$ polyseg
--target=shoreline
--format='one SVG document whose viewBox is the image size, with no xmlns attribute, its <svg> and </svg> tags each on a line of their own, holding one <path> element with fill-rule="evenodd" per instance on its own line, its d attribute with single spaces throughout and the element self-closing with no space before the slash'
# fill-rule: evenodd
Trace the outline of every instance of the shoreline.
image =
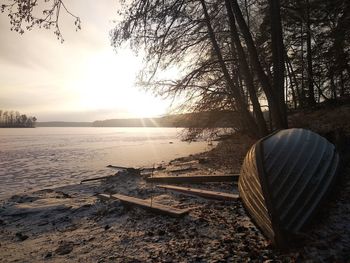
<svg viewBox="0 0 350 263">
<path fill-rule="evenodd" d="M 244 231 L 255 227 L 249 220 L 239 202 L 214 201 L 159 189 L 152 184 L 147 184 L 141 176 L 121 174 L 113 178 L 101 181 L 41 190 L 14 196 L 1 203 L 4 209 L 0 209 L 1 239 L 0 254 L 5 262 L 19 261 L 34 262 L 44 260 L 59 262 L 65 260 L 91 262 L 152 262 L 163 261 L 174 262 L 183 260 L 196 261 L 210 258 L 219 260 L 229 256 L 228 250 L 223 254 L 217 251 L 220 245 L 228 244 L 234 237 L 230 237 L 222 225 L 231 222 L 231 229 L 238 226 L 232 222 L 240 221 L 240 231 Z M 183 218 L 178 219 L 156 214 L 132 207 L 128 209 L 118 202 L 104 203 L 96 198 L 96 194 L 103 192 L 124 194 L 141 198 L 151 198 L 155 201 L 179 208 L 189 208 L 191 213 Z M 217 156 L 209 154 L 213 151 L 178 158 L 171 161 L 166 165 L 165 169 L 172 170 L 190 166 L 195 167 L 193 174 L 223 174 L 229 171 L 224 169 L 219 170 L 214 167 L 222 164 L 212 163 Z M 232 193 L 235 187 L 233 183 L 212 183 L 203 185 L 189 185 L 204 189 L 218 190 L 223 192 Z M 205 250 L 200 253 L 194 250 L 198 242 L 202 243 Z M 261 245 L 267 243 L 262 236 L 256 236 L 254 231 L 254 236 Z M 192 255 L 187 253 L 181 255 L 181 250 L 188 246 Z M 238 210 L 229 215 L 233 209 L 232 204 Z M 241 219 L 235 218 L 234 213 L 240 214 Z M 174 248 L 166 255 L 170 245 Z M 220 220 L 213 220 L 213 216 Z M 221 210 L 224 214 L 218 215 Z M 225 240 L 220 243 L 221 237 Z"/>
<path fill-rule="evenodd" d="M 182 142 L 178 137 L 181 130 L 173 129 L 151 129 L 147 128 L 137 129 L 122 129 L 102 130 L 82 128 L 64 128 L 60 129 L 54 128 L 39 128 L 27 130 L 19 129 L 12 132 L 8 131 L 0 131 L 0 178 L 3 182 L 0 186 L 0 200 L 5 198 L 16 192 L 27 192 L 49 187 L 77 183 L 86 178 L 111 175 L 111 170 L 105 167 L 110 164 L 125 166 L 148 166 L 152 167 L 154 163 L 167 162 L 177 157 L 188 154 L 201 152 L 210 149 L 205 141 L 193 143 Z"/>
<path fill-rule="evenodd" d="M 37 191 L 14 196 L 1 202 L 0 215 L 0 255 L 4 262 L 36 262 L 40 261 L 59 262 L 65 261 L 74 262 L 241 262 L 252 261 L 261 262 L 278 261 L 317 260 L 345 262 L 350 247 L 349 232 L 346 228 L 350 218 L 349 196 L 350 184 L 346 182 L 346 187 L 341 191 L 336 200 L 327 205 L 327 208 L 301 240 L 297 246 L 286 251 L 281 251 L 274 249 L 252 222 L 246 213 L 240 200 L 232 201 L 217 201 L 156 188 L 154 184 L 147 183 L 142 176 L 121 173 L 117 176 L 104 180 Z M 194 168 L 191 174 L 211 175 L 237 172 L 249 142 L 233 139 L 228 143 L 222 143 L 211 151 L 171 160 L 159 174 L 176 169 L 190 167 Z M 146 211 L 140 208 L 123 206 L 119 201 L 102 202 L 95 196 L 99 193 L 117 193 L 145 199 L 152 198 L 153 201 L 181 209 L 190 209 L 189 214 L 182 218 L 173 218 Z M 209 183 L 205 184 L 185 184 L 185 186 L 229 193 L 236 193 L 235 183 Z M 235 157 L 228 160 L 223 158 L 227 154 Z"/>
</svg>

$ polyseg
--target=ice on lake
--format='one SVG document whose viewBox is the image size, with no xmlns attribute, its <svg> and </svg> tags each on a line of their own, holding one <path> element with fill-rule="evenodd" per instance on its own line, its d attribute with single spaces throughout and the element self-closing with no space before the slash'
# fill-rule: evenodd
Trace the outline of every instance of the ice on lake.
<svg viewBox="0 0 350 263">
<path fill-rule="evenodd" d="M 40 127 L 33 129 L 0 129 L 0 198 L 20 192 L 81 182 L 80 180 L 92 177 L 110 175 L 115 172 L 105 167 L 110 164 L 135 167 L 150 166 L 163 162 L 167 162 L 175 158 L 205 151 L 210 149 L 206 142 L 196 142 L 190 143 L 181 141 L 180 135 L 183 129 L 169 128 L 118 128 L 70 127 L 64 128 L 50 127 Z"/>
</svg>

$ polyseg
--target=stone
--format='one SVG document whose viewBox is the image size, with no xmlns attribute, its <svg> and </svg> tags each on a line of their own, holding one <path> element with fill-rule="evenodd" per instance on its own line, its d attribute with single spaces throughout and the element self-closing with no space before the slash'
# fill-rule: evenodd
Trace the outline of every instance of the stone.
<svg viewBox="0 0 350 263">
<path fill-rule="evenodd" d="M 19 241 L 23 241 L 27 239 L 28 239 L 28 235 L 22 234 L 21 232 L 17 232 L 15 235 L 16 237 Z"/>
<path fill-rule="evenodd" d="M 73 242 L 71 242 L 63 241 L 55 251 L 56 254 L 61 255 L 65 255 L 70 253 L 73 249 Z"/>
<path fill-rule="evenodd" d="M 154 236 L 154 233 L 151 231 L 147 231 L 146 235 L 149 236 Z"/>
<path fill-rule="evenodd" d="M 160 229 L 159 231 L 158 229 L 158 235 L 161 236 L 165 235 L 166 232 L 164 230 Z"/>
</svg>

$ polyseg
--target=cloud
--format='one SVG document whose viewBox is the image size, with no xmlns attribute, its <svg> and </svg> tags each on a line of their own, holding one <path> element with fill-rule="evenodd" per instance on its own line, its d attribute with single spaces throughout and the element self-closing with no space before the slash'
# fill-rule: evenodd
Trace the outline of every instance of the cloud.
<svg viewBox="0 0 350 263">
<path fill-rule="evenodd" d="M 140 104 L 137 111 L 131 109 L 135 104 L 135 96 L 140 103 L 148 99 L 143 93 L 135 91 L 133 84 L 138 61 L 128 52 L 114 53 L 110 44 L 109 32 L 114 26 L 112 21 L 116 16 L 119 1 L 113 0 L 105 0 L 97 3 L 93 0 L 66 1 L 67 8 L 82 19 L 82 31 L 75 32 L 74 19 L 66 14 L 62 13 L 60 27 L 66 42 L 62 44 L 57 40 L 52 30 L 36 29 L 21 35 L 15 32 L 10 31 L 10 25 L 6 14 L 0 14 L 0 30 L 1 34 L 0 49 L 0 108 L 17 110 L 24 113 L 36 115 L 40 120 L 62 120 L 81 121 L 121 117 L 132 117 L 142 110 Z"/>
</svg>

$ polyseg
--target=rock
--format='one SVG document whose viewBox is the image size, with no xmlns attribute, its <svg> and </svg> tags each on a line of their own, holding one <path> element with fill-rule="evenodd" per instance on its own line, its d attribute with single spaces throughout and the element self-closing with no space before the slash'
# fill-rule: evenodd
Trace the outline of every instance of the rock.
<svg viewBox="0 0 350 263">
<path fill-rule="evenodd" d="M 70 253 L 73 249 L 73 242 L 71 242 L 63 241 L 55 251 L 56 254 L 61 255 L 65 255 Z"/>
<path fill-rule="evenodd" d="M 157 242 L 156 243 L 160 241 L 160 238 L 158 237 L 154 237 L 151 239 L 153 242 Z"/>
<path fill-rule="evenodd" d="M 28 237 L 28 236 L 21 233 L 22 232 L 18 232 L 15 234 L 16 238 L 20 241 L 23 241 L 29 238 Z"/>
<path fill-rule="evenodd" d="M 48 225 L 49 224 L 48 220 L 41 220 L 43 221 L 39 221 L 37 225 L 40 226 Z"/>
<path fill-rule="evenodd" d="M 130 263 L 141 263 L 145 261 L 142 261 L 134 257 L 130 256 L 125 256 L 121 262 Z"/>
<path fill-rule="evenodd" d="M 109 256 L 108 259 L 113 261 L 114 263 L 118 258 L 118 256 L 116 255 L 111 255 L 113 256 Z"/>
<path fill-rule="evenodd" d="M 88 238 L 87 241 L 90 242 L 96 239 L 94 238 L 96 237 L 92 236 Z"/>
<path fill-rule="evenodd" d="M 160 229 L 159 231 L 158 229 L 158 235 L 161 236 L 165 235 L 166 232 L 164 230 Z"/>
<path fill-rule="evenodd" d="M 52 252 L 50 252 L 46 253 L 46 255 L 44 257 L 44 259 L 51 258 L 52 256 Z"/>
<path fill-rule="evenodd" d="M 209 160 L 205 158 L 199 158 L 198 161 L 199 164 L 205 164 L 209 163 Z"/>
<path fill-rule="evenodd" d="M 222 241 L 222 242 L 228 244 L 226 243 L 230 243 L 234 242 L 234 239 L 229 237 L 225 237 Z"/>
<path fill-rule="evenodd" d="M 56 191 L 56 194 L 58 194 L 54 197 L 59 198 L 72 198 L 72 196 L 68 194 L 63 192 L 64 191 Z"/>
<path fill-rule="evenodd" d="M 151 231 L 147 231 L 146 235 L 149 236 L 154 236 L 154 233 Z"/>
<path fill-rule="evenodd" d="M 238 233 L 247 232 L 248 230 L 246 227 L 242 226 L 238 226 L 236 229 L 236 230 Z"/>
</svg>

